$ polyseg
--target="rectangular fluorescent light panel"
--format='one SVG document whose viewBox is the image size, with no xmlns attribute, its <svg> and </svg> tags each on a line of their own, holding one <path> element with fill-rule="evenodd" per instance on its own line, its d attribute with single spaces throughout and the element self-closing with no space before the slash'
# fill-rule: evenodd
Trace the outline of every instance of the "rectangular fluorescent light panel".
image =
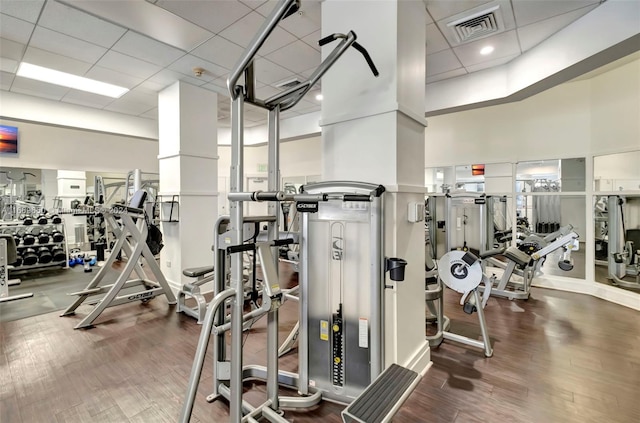
<svg viewBox="0 0 640 423">
<path fill-rule="evenodd" d="M 37 80 L 74 89 L 93 93 L 114 98 L 118 98 L 125 94 L 129 89 L 122 87 L 63 72 L 23 62 L 18 67 L 17 75 L 23 77 Z"/>
</svg>

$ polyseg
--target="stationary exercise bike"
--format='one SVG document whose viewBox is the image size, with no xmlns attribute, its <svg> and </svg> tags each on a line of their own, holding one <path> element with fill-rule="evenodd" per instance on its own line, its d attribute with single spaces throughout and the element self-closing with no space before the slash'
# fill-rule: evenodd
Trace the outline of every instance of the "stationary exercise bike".
<svg viewBox="0 0 640 423">
<path fill-rule="evenodd" d="M 437 269 L 433 266 L 435 262 L 426 254 L 426 281 L 425 300 L 431 316 L 427 318 L 427 323 L 435 323 L 437 328 L 436 335 L 425 336 L 431 347 L 439 346 L 444 340 L 448 340 L 483 349 L 486 357 L 491 357 L 493 352 L 484 315 L 484 309 L 490 296 L 493 283 L 492 279 L 483 274 L 480 259 L 470 252 L 456 250 L 446 253 L 437 263 Z M 466 314 L 477 312 L 482 336 L 482 340 L 473 339 L 449 331 L 450 321 L 444 314 L 444 285 L 463 295 L 459 302 Z M 429 283 L 437 274 L 435 287 L 431 287 Z M 484 291 L 480 295 L 480 289 Z"/>
</svg>

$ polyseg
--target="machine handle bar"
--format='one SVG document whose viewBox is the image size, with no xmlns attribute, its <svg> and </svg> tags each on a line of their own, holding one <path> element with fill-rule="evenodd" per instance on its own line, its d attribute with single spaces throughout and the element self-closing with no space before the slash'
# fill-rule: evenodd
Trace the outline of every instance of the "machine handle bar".
<svg viewBox="0 0 640 423">
<path fill-rule="evenodd" d="M 273 191 L 269 192 L 261 191 L 256 191 L 252 192 L 235 192 L 227 194 L 230 201 L 239 201 L 243 202 L 248 201 L 284 201 L 323 202 L 331 200 L 351 201 L 362 202 L 371 202 L 371 195 L 367 194 L 331 193 L 309 194 L 286 194 L 281 191 Z"/>
<path fill-rule="evenodd" d="M 379 77 L 379 72 L 376 67 L 371 57 L 366 49 L 360 44 L 354 41 L 351 46 L 360 52 L 364 57 L 371 70 L 375 77 Z M 335 40 L 340 39 L 346 39 L 347 37 L 346 35 L 338 33 L 334 33 L 319 40 L 318 42 L 319 46 L 323 46 Z"/>
<path fill-rule="evenodd" d="M 254 251 L 258 245 L 255 243 L 245 243 L 247 244 L 236 245 L 227 247 L 227 253 L 231 254 L 248 251 Z M 281 239 L 269 241 L 269 246 L 281 246 L 294 244 L 295 240 L 291 238 Z"/>
<path fill-rule="evenodd" d="M 379 77 L 379 73 L 374 63 L 367 50 L 360 44 L 356 42 L 355 41 L 352 45 L 352 47 L 353 47 L 361 53 L 364 57 L 372 72 L 375 77 Z"/>
</svg>

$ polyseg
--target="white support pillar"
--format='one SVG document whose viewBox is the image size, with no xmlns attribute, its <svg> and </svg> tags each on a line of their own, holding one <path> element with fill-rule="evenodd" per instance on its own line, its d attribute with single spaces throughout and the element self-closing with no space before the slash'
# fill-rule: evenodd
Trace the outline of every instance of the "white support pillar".
<svg viewBox="0 0 640 423">
<path fill-rule="evenodd" d="M 394 288 L 387 289 L 385 299 L 385 366 L 397 363 L 421 372 L 430 365 L 430 352 L 425 337 L 424 266 L 424 222 L 408 223 L 408 207 L 411 202 L 424 203 L 425 187 L 425 164 L 424 111 L 426 10 L 423 1 L 365 0 L 361 1 L 325 0 L 322 5 L 322 36 L 354 30 L 358 41 L 368 50 L 380 73 L 378 79 L 372 75 L 363 57 L 354 48 L 347 52 L 323 78 L 322 132 L 323 148 L 323 180 L 352 180 L 383 184 L 387 190 L 385 201 L 385 256 L 404 258 L 408 263 L 404 282 L 385 281 Z M 332 49 L 330 45 L 322 50 L 325 56 Z"/>
<path fill-rule="evenodd" d="M 217 94 L 213 92 L 179 81 L 159 92 L 159 155 L 160 193 L 164 201 L 170 201 L 174 195 L 179 201 L 178 222 L 161 222 L 165 246 L 161 253 L 161 270 L 174 290 L 190 280 L 182 275 L 182 269 L 213 264 L 211 247 L 213 243 L 213 227 L 217 218 L 217 182 L 218 178 L 217 133 Z M 161 205 L 161 219 L 166 220 L 171 206 L 167 203 Z M 202 290 L 209 290 L 211 287 L 204 286 Z"/>
<path fill-rule="evenodd" d="M 64 218 L 65 227 L 67 235 L 67 241 L 69 248 L 76 247 L 82 249 L 87 248 L 86 225 L 87 223 L 86 216 L 74 216 L 72 206 L 76 200 L 79 204 L 83 204 L 86 196 L 86 173 L 82 171 L 57 170 L 57 196 L 61 199 L 62 205 L 62 209 L 66 211 Z"/>
</svg>

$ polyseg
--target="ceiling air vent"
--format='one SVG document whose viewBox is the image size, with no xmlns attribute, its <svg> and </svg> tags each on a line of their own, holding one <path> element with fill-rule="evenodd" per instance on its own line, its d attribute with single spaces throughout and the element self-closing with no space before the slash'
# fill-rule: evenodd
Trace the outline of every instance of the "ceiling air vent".
<svg viewBox="0 0 640 423">
<path fill-rule="evenodd" d="M 276 84 L 275 86 L 278 88 L 285 89 L 285 90 L 297 85 L 301 83 L 301 81 L 296 78 L 293 78 L 295 79 L 286 80 Z"/>
<path fill-rule="evenodd" d="M 453 31 L 455 38 L 459 44 L 479 39 L 494 34 L 504 31 L 504 26 L 499 8 L 499 6 L 495 6 L 483 10 L 448 23 L 447 26 Z"/>
</svg>

